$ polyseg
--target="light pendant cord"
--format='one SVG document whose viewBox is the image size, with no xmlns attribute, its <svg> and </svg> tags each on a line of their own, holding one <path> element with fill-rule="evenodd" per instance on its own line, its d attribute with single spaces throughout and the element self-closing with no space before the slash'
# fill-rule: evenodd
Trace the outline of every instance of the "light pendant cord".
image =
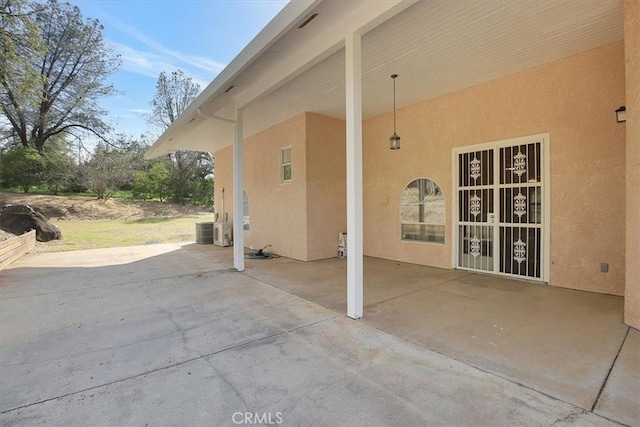
<svg viewBox="0 0 640 427">
<path fill-rule="evenodd" d="M 392 74 L 391 77 L 393 80 L 393 111 L 394 117 L 393 115 L 394 123 L 394 135 L 396 135 L 396 82 L 397 74 Z"/>
</svg>

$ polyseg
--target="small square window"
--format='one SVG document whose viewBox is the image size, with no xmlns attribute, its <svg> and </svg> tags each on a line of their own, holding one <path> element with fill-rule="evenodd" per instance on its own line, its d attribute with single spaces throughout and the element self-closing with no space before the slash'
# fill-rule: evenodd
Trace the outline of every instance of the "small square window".
<svg viewBox="0 0 640 427">
<path fill-rule="evenodd" d="M 292 167 L 291 150 L 291 146 L 287 147 L 280 148 L 280 183 L 286 183 L 291 182 L 292 178 Z"/>
</svg>

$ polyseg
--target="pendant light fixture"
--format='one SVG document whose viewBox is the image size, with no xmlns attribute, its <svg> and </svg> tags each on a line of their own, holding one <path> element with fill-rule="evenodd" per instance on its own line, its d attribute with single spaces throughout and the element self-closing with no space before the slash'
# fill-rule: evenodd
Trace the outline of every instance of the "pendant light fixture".
<svg viewBox="0 0 640 427">
<path fill-rule="evenodd" d="M 396 88 L 395 79 L 399 76 L 396 74 L 392 74 L 391 77 L 393 80 L 393 117 L 394 131 L 393 135 L 389 138 L 390 142 L 390 150 L 396 150 L 400 149 L 400 140 L 401 138 L 397 135 L 396 130 Z"/>
</svg>

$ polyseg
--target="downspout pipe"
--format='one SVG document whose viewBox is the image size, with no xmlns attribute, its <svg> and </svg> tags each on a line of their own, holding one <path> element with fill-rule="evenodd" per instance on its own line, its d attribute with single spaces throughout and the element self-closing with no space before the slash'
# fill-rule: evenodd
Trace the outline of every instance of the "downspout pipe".
<svg viewBox="0 0 640 427">
<path fill-rule="evenodd" d="M 206 113 L 202 109 L 200 105 L 196 110 L 197 116 L 201 116 L 210 119 L 220 120 L 226 122 L 231 123 L 235 126 L 237 121 L 224 118 L 219 116 Z M 226 223 L 225 210 L 225 201 L 224 199 L 225 191 L 223 187 L 222 192 L 222 210 L 221 221 Z M 235 129 L 234 134 L 235 136 Z"/>
<path fill-rule="evenodd" d="M 237 120 L 232 120 L 206 113 L 199 106 L 197 109 L 197 115 L 234 124 L 234 141 L 233 148 L 234 152 L 233 173 L 233 204 L 234 222 L 233 226 L 234 234 L 233 238 L 234 254 L 234 268 L 238 271 L 244 271 L 244 240 L 242 218 L 243 201 L 242 196 L 243 183 L 242 182 L 243 159 L 242 110 L 236 112 Z M 223 207 L 223 216 L 222 220 L 225 221 Z"/>
</svg>

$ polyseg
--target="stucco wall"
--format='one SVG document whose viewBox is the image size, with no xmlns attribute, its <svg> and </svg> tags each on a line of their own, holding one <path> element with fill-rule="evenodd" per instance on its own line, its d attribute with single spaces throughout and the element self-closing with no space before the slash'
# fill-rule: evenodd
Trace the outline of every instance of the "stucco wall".
<svg viewBox="0 0 640 427">
<path fill-rule="evenodd" d="M 308 252 L 308 260 L 315 260 L 337 256 L 338 233 L 346 231 L 346 144 L 345 140 L 346 130 L 344 121 L 315 114 L 307 113 L 307 178 Z"/>
<path fill-rule="evenodd" d="M 636 329 L 640 329 L 640 3 L 636 0 L 625 0 L 624 6 L 625 26 L 626 87 L 626 99 L 627 117 L 626 128 L 626 204 L 626 256 L 627 264 L 625 298 L 625 322 Z"/>
<path fill-rule="evenodd" d="M 399 151 L 388 150 L 388 139 L 392 131 L 392 114 L 386 114 L 365 121 L 363 129 L 364 159 L 364 243 L 366 255 L 448 268 L 452 267 L 452 231 L 451 214 L 447 216 L 445 245 L 399 241 L 399 198 L 404 187 L 414 178 L 427 177 L 436 181 L 445 193 L 447 213 L 451 213 L 452 193 L 451 148 L 542 133 L 550 133 L 551 169 L 551 252 L 550 281 L 552 285 L 620 295 L 624 293 L 625 183 L 625 130 L 615 120 L 614 110 L 625 102 L 624 45 L 619 42 L 425 102 L 398 110 L 397 118 L 402 147 Z M 600 273 L 600 262 L 610 263 L 609 273 Z M 401 75 L 398 80 L 398 97 L 402 96 Z M 382 205 L 382 196 L 388 196 L 388 205 Z"/>
<path fill-rule="evenodd" d="M 245 246 L 259 248 L 271 243 L 269 250 L 286 257 L 303 260 L 307 260 L 306 174 L 305 117 L 303 113 L 250 137 L 245 139 L 244 148 L 244 188 L 249 199 L 250 217 L 250 231 L 245 232 Z M 232 147 L 228 147 L 215 153 L 216 170 L 215 183 L 215 210 L 221 209 L 221 189 L 225 187 L 225 210 L 231 211 L 232 201 L 231 195 L 232 187 Z M 292 146 L 292 183 L 281 184 L 279 175 L 280 147 Z"/>
<path fill-rule="evenodd" d="M 336 256 L 338 233 L 346 230 L 345 145 L 345 126 L 344 121 L 310 113 L 303 113 L 246 139 L 244 147 L 245 154 L 244 185 L 249 200 L 250 212 L 250 230 L 245 232 L 245 246 L 257 249 L 268 244 L 273 245 L 269 250 L 284 256 L 305 261 L 321 259 Z M 215 153 L 216 168 L 215 209 L 222 215 L 222 189 L 225 189 L 225 209 L 232 220 L 232 146 Z M 279 168 L 279 148 L 292 145 L 292 183 L 280 185 Z"/>
</svg>

